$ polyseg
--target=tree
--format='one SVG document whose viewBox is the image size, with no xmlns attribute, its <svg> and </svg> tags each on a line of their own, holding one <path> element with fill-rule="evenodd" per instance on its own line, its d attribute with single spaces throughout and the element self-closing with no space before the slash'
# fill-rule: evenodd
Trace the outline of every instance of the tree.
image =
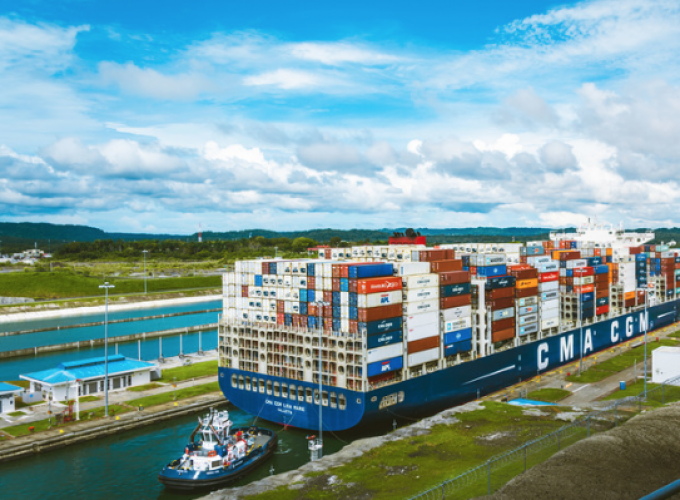
<svg viewBox="0 0 680 500">
<path fill-rule="evenodd" d="M 342 241 L 342 238 L 337 236 L 333 236 L 335 237 L 331 237 L 329 241 L 329 245 L 334 248 L 340 247 L 339 246 Z"/>
<path fill-rule="evenodd" d="M 317 246 L 317 242 L 310 238 L 304 237 L 298 237 L 293 240 L 292 246 L 292 250 L 296 252 L 304 252 L 308 248 Z"/>
</svg>

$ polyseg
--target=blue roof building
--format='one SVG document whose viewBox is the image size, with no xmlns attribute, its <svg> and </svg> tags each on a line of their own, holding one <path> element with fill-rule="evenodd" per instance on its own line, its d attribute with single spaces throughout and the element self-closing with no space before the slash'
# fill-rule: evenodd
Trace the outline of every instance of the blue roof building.
<svg viewBox="0 0 680 500">
<path fill-rule="evenodd" d="M 80 396 L 104 392 L 105 366 L 105 357 L 97 357 L 69 362 L 64 362 L 51 369 L 20 375 L 21 379 L 31 382 L 31 392 L 38 392 L 49 393 L 54 400 L 64 401 L 75 398 L 77 389 Z M 157 366 L 153 363 L 127 358 L 122 355 L 109 355 L 108 363 L 109 390 L 116 390 L 138 385 L 149 383 L 151 379 L 151 372 Z"/>
</svg>

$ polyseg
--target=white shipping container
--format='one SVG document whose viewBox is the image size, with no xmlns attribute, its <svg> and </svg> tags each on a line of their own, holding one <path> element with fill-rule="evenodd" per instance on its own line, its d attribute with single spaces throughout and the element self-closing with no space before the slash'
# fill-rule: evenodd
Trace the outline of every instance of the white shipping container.
<svg viewBox="0 0 680 500">
<path fill-rule="evenodd" d="M 439 324 L 439 315 L 436 311 L 434 312 L 430 312 L 408 316 L 404 316 L 403 321 L 404 326 L 406 329 L 415 328 L 426 325 L 435 324 Z"/>
<path fill-rule="evenodd" d="M 593 284 L 594 282 L 594 276 L 585 276 L 581 277 L 578 277 L 574 278 L 574 285 L 584 285 Z"/>
<path fill-rule="evenodd" d="M 413 302 L 407 302 L 403 304 L 403 314 L 408 315 L 413 315 L 432 312 L 437 312 L 439 309 L 439 299 L 432 299 L 432 300 Z"/>
<path fill-rule="evenodd" d="M 406 329 L 406 335 L 407 341 L 410 342 L 420 340 L 425 338 L 436 337 L 440 335 L 439 326 L 438 322 L 433 324 L 425 325 Z"/>
<path fill-rule="evenodd" d="M 546 310 L 542 310 L 541 313 L 541 318 L 543 321 L 555 318 L 558 318 L 559 314 L 559 310 L 560 309 L 556 308 L 554 309 Z"/>
<path fill-rule="evenodd" d="M 393 358 L 404 354 L 404 344 L 398 343 L 396 344 L 392 344 L 381 347 L 377 347 L 374 349 L 369 349 L 366 355 L 366 360 L 371 363 L 385 359 Z"/>
<path fill-rule="evenodd" d="M 576 259 L 574 260 L 566 261 L 566 267 L 567 269 L 571 269 L 583 267 L 588 267 L 588 261 L 584 259 Z"/>
<path fill-rule="evenodd" d="M 408 276 L 404 276 L 402 279 L 403 287 L 409 289 L 424 288 L 435 287 L 439 286 L 439 275 L 432 273 L 430 274 L 423 274 Z"/>
<path fill-rule="evenodd" d="M 447 333 L 471 327 L 472 323 L 471 317 L 466 317 L 444 322 L 444 333 Z"/>
<path fill-rule="evenodd" d="M 427 350 L 417 353 L 408 355 L 407 358 L 408 363 L 408 367 L 410 367 L 425 363 L 439 359 L 439 352 L 440 350 L 438 346 L 437 348 Z"/>
<path fill-rule="evenodd" d="M 538 314 L 529 314 L 531 315 L 523 316 L 519 317 L 518 325 L 524 325 L 536 322 L 538 319 Z"/>
<path fill-rule="evenodd" d="M 453 321 L 453 320 L 471 316 L 472 311 L 471 306 L 463 306 L 459 307 L 447 309 L 442 310 L 441 313 L 444 321 Z"/>
<path fill-rule="evenodd" d="M 396 290 L 398 291 L 383 292 L 368 294 L 360 294 L 357 296 L 358 302 L 358 307 L 363 308 L 369 308 L 402 303 L 402 294 L 401 290 Z"/>
<path fill-rule="evenodd" d="M 541 302 L 540 304 L 541 312 L 555 309 L 559 309 L 559 299 L 554 299 L 549 301 Z"/>
<path fill-rule="evenodd" d="M 543 319 L 541 322 L 541 329 L 544 330 L 551 328 L 557 327 L 559 324 L 559 319 L 557 318 L 554 318 L 550 319 Z"/>
<path fill-rule="evenodd" d="M 551 281 L 553 282 L 549 282 L 539 283 L 539 293 L 554 291 L 558 290 L 559 288 L 559 282 L 557 281 Z"/>
<path fill-rule="evenodd" d="M 540 263 L 536 266 L 538 270 L 539 273 L 543 273 L 552 272 L 558 271 L 560 268 L 558 263 L 553 261 L 548 261 Z"/>
<path fill-rule="evenodd" d="M 419 288 L 413 289 L 403 290 L 403 300 L 407 302 L 414 302 L 426 300 L 437 299 L 439 298 L 439 287 L 431 287 L 429 288 Z"/>
<path fill-rule="evenodd" d="M 430 262 L 411 262 L 409 263 L 401 263 L 396 267 L 397 275 L 402 276 L 410 276 L 415 275 L 430 274 Z"/>
</svg>

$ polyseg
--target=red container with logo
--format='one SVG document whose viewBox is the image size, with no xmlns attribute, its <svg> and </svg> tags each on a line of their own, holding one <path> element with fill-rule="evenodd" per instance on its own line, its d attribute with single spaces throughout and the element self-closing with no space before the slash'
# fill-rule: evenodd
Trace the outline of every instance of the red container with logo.
<svg viewBox="0 0 680 500">
<path fill-rule="evenodd" d="M 471 281 L 471 275 L 469 271 L 451 271 L 449 272 L 443 272 L 439 273 L 439 286 L 454 284 L 467 283 Z"/>
<path fill-rule="evenodd" d="M 596 315 L 599 315 L 606 314 L 609 312 L 610 308 L 610 306 L 608 305 L 602 305 L 604 306 L 597 307 L 596 310 Z"/>
<path fill-rule="evenodd" d="M 450 309 L 450 308 L 466 306 L 471 304 L 471 294 L 452 297 L 440 298 L 440 309 Z"/>
<path fill-rule="evenodd" d="M 546 273 L 542 273 L 538 275 L 538 278 L 539 282 L 543 283 L 547 282 L 558 281 L 559 279 L 559 272 L 550 272 Z"/>
<path fill-rule="evenodd" d="M 379 278 L 373 278 L 356 280 L 357 293 L 366 294 L 397 290 L 402 289 L 402 277 L 381 277 Z"/>
</svg>

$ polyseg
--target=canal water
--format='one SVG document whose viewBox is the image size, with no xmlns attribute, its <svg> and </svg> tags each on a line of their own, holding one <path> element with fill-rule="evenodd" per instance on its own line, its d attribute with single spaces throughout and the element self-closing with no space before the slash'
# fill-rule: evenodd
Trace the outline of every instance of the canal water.
<svg viewBox="0 0 680 500">
<path fill-rule="evenodd" d="M 37 498 L 44 500 L 75 498 L 86 498 L 96 500 L 145 499 L 172 500 L 188 500 L 207 494 L 174 493 L 165 489 L 157 480 L 158 471 L 167 463 L 180 456 L 197 422 L 195 415 L 182 417 L 150 426 L 68 447 L 12 462 L 0 464 L 0 485 L 7 498 Z M 278 473 L 295 469 L 309 461 L 305 431 L 294 429 L 283 430 L 280 426 L 268 422 L 258 421 L 258 425 L 277 431 L 279 438 L 279 447 L 273 458 L 263 464 L 251 474 L 234 485 L 241 486 L 270 475 L 270 466 Z M 324 450 L 327 455 L 338 451 L 347 443 L 358 438 L 379 434 L 374 429 L 373 433 L 344 433 L 340 436 L 324 433 Z M 252 424 L 254 418 L 230 405 L 225 405 L 235 426 Z"/>
</svg>

